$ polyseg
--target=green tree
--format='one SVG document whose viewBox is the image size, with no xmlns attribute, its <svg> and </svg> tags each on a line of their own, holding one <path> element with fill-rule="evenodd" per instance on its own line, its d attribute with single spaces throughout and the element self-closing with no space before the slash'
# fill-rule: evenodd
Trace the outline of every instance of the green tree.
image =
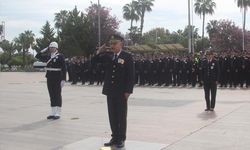
<svg viewBox="0 0 250 150">
<path fill-rule="evenodd" d="M 137 21 L 136 22 L 140 19 L 139 14 L 140 13 L 138 7 L 138 2 L 133 0 L 131 3 L 127 4 L 123 7 L 123 18 L 128 21 L 131 21 L 130 28 L 131 30 L 133 27 L 133 21 Z"/>
<path fill-rule="evenodd" d="M 59 30 L 61 30 L 64 25 L 65 25 L 67 20 L 69 16 L 69 12 L 66 10 L 62 10 L 58 13 L 55 13 L 55 19 L 54 17 L 55 24 L 55 28 Z"/>
<path fill-rule="evenodd" d="M 141 36 L 140 29 L 136 26 L 135 26 L 130 29 L 128 30 L 130 31 L 129 36 L 132 41 L 133 44 L 137 44 L 141 43 L 140 39 L 141 41 Z"/>
<path fill-rule="evenodd" d="M 178 30 L 171 33 L 170 33 L 168 29 L 160 28 L 156 28 L 149 31 L 143 34 L 143 38 L 142 36 L 143 42 L 141 43 L 146 44 L 174 44 L 178 43 L 182 45 L 187 48 L 188 46 L 188 26 L 187 26 L 183 29 L 185 30 Z M 198 28 L 197 28 L 194 26 L 192 26 L 193 34 L 194 44 L 196 44 L 196 41 L 200 39 L 200 37 L 198 33 Z M 198 46 L 193 45 L 196 47 Z"/>
<path fill-rule="evenodd" d="M 211 15 L 214 14 L 214 10 L 216 7 L 216 3 L 212 0 L 196 0 L 195 5 L 194 3 L 195 9 L 195 13 L 199 15 L 201 17 L 202 17 L 203 20 L 202 25 L 202 40 L 203 42 L 204 37 L 205 21 L 205 16 L 209 14 Z M 204 50 L 204 44 L 202 41 L 203 45 L 202 43 L 203 47 L 202 45 L 202 50 Z"/>
<path fill-rule="evenodd" d="M 35 36 L 33 32 L 29 30 L 26 31 L 23 32 L 25 33 L 18 34 L 20 35 L 16 38 L 14 40 L 17 45 L 17 49 L 18 51 L 22 51 L 22 56 L 23 62 L 22 66 L 25 67 L 26 63 L 26 56 L 29 48 L 35 45 L 32 44 L 34 44 L 35 38 L 34 38 Z"/>
<path fill-rule="evenodd" d="M 56 27 L 60 30 L 60 37 L 59 46 L 61 51 L 67 56 L 72 56 L 83 55 L 87 56 L 94 52 L 96 48 L 98 41 L 98 4 L 91 4 L 91 6 L 86 9 L 86 12 L 79 11 L 76 6 L 72 11 L 60 11 L 63 12 L 67 12 L 67 17 L 64 17 L 65 22 L 64 20 L 61 26 Z M 110 35 L 115 33 L 119 26 L 119 22 L 115 16 L 110 16 L 110 9 L 105 7 L 101 7 L 100 11 L 101 17 L 101 43 L 106 43 L 110 37 Z M 60 16 L 55 18 L 61 18 Z"/>
<path fill-rule="evenodd" d="M 217 29 L 218 24 L 219 26 L 219 22 L 216 20 L 211 20 L 207 25 L 206 29 L 209 36 L 211 38 L 214 33 L 218 32 Z"/>
<path fill-rule="evenodd" d="M 138 0 L 138 4 L 139 2 L 138 6 L 141 22 L 140 28 L 141 34 L 142 35 L 144 24 L 144 20 L 145 14 L 146 12 L 150 12 L 152 11 L 152 7 L 154 6 L 153 2 L 155 1 L 153 0 Z"/>
<path fill-rule="evenodd" d="M 41 50 L 49 45 L 50 42 L 55 41 L 55 34 L 54 29 L 53 29 L 48 21 L 46 21 L 46 23 L 42 28 L 40 32 L 42 34 L 42 38 L 37 38 L 36 41 L 37 43 L 36 48 L 37 50 Z"/>
<path fill-rule="evenodd" d="M 203 40 L 200 38 L 196 39 L 194 44 L 194 48 L 195 52 L 199 52 L 200 51 L 204 48 L 205 49 L 206 49 L 210 48 L 211 44 L 210 45 L 210 40 L 206 37 L 205 36 Z M 203 43 L 203 47 L 202 46 Z"/>
<path fill-rule="evenodd" d="M 3 52 L 2 56 L 1 54 L 1 59 L 0 63 L 3 64 L 8 64 L 9 66 L 9 63 L 13 56 L 16 51 L 16 47 L 14 43 L 12 42 L 6 41 L 8 40 L 2 40 L 4 41 L 0 42 L 0 47 L 2 48 Z"/>
<path fill-rule="evenodd" d="M 77 9 L 77 7 L 76 6 L 73 10 L 68 12 L 68 17 L 65 23 L 62 27 L 61 32 L 61 37 L 60 44 L 59 44 L 62 49 L 62 50 L 66 56 L 70 56 L 83 55 L 86 44 L 86 41 L 88 34 L 84 31 L 90 27 L 86 26 L 86 18 L 84 14 Z"/>
<path fill-rule="evenodd" d="M 197 47 L 197 41 L 201 39 L 198 33 L 198 28 L 194 27 L 196 26 L 191 26 L 192 34 L 192 44 L 193 48 Z M 189 30 L 188 26 L 186 26 L 182 34 L 183 38 L 184 39 L 180 42 L 184 47 L 188 48 L 188 38 L 189 40 L 188 36 L 189 38 L 188 34 Z M 204 48 L 207 48 L 205 44 L 206 44 L 205 42 L 206 38 L 204 38 Z"/>
<path fill-rule="evenodd" d="M 237 51 L 242 50 L 242 29 L 235 25 L 235 23 L 231 21 L 227 20 L 221 20 L 217 21 L 210 21 L 210 22 L 207 27 L 212 47 L 217 50 L 224 51 Z M 245 39 L 246 37 L 246 41 L 249 41 L 250 39 L 250 32 L 246 32 Z"/>
<path fill-rule="evenodd" d="M 245 36 L 246 26 L 246 18 L 248 7 L 250 7 L 250 0 L 236 0 L 237 2 L 238 7 L 240 7 L 243 11 L 243 32 Z"/>
<path fill-rule="evenodd" d="M 60 32 L 61 32 L 63 27 L 66 23 L 67 20 L 69 16 L 69 12 L 66 10 L 62 10 L 58 13 L 55 13 L 55 17 L 54 19 L 55 23 L 55 27 L 57 31 L 58 41 L 60 41 Z"/>
<path fill-rule="evenodd" d="M 162 44 L 166 43 L 167 39 L 167 34 L 165 29 L 163 28 L 156 28 L 154 29 L 153 29 L 143 34 L 143 38 L 142 36 L 143 42 L 145 44 Z"/>
<path fill-rule="evenodd" d="M 111 9 L 101 6 L 100 9 L 100 19 L 101 25 L 100 23 L 101 31 L 101 44 L 108 43 L 108 42 L 112 34 L 117 33 L 117 30 L 119 26 L 120 21 L 118 20 L 116 16 L 112 16 L 110 13 Z M 98 5 L 96 4 L 92 4 L 87 10 L 86 14 L 88 22 L 89 22 L 89 27 L 88 32 L 90 32 L 90 34 L 87 39 L 88 39 L 87 46 L 88 44 L 88 53 L 91 52 L 91 53 L 95 51 L 96 47 L 98 44 Z"/>
</svg>

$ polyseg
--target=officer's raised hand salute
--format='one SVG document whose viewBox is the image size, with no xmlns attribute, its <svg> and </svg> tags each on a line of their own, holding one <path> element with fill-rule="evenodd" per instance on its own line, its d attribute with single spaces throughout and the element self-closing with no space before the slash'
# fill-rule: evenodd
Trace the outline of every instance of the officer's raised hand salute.
<svg viewBox="0 0 250 150">
<path fill-rule="evenodd" d="M 216 100 L 217 85 L 219 80 L 220 70 L 219 65 L 217 61 L 214 57 L 213 52 L 209 50 L 209 51 L 206 52 L 206 60 L 203 61 L 202 68 L 202 80 L 204 84 L 204 88 L 206 104 L 206 108 L 205 111 L 214 111 Z"/>
<path fill-rule="evenodd" d="M 64 85 L 66 78 L 66 69 L 64 56 L 58 52 L 58 44 L 55 42 L 51 42 L 49 46 L 49 47 L 46 48 L 40 51 L 36 56 L 36 58 L 43 62 L 46 62 L 47 64 L 45 69 L 46 71 L 47 85 L 49 93 L 51 105 L 51 111 L 47 119 L 59 119 L 61 114 L 62 98 L 61 93 L 61 89 Z"/>
<path fill-rule="evenodd" d="M 102 46 L 97 49 L 96 53 L 97 55 L 104 52 L 108 52 L 109 51 L 107 46 L 105 45 L 107 44 L 103 44 Z"/>
<path fill-rule="evenodd" d="M 134 64 L 132 56 L 128 53 L 122 50 L 123 45 L 123 41 L 124 41 L 122 37 L 118 35 L 112 35 L 110 42 L 111 46 L 111 50 L 107 50 L 106 45 L 104 45 L 98 49 L 96 55 L 92 59 L 93 64 L 98 63 L 103 63 L 105 67 L 105 77 L 103 89 L 103 94 L 107 96 L 109 119 L 112 132 L 112 138 L 109 143 L 105 143 L 104 146 L 115 146 L 119 148 L 124 147 L 126 138 L 127 118 L 127 102 L 129 97 L 133 92 L 135 73 Z"/>
</svg>

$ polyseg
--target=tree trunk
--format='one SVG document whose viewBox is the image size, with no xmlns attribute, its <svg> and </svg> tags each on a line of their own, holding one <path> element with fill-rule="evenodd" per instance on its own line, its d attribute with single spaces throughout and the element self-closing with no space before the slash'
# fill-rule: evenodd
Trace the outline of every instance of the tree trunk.
<svg viewBox="0 0 250 150">
<path fill-rule="evenodd" d="M 141 24 L 140 31 L 141 29 L 140 33 L 141 31 L 141 37 L 142 35 L 144 24 L 144 20 L 145 12 L 146 11 L 142 10 L 141 20 Z"/>
<path fill-rule="evenodd" d="M 205 13 L 203 13 L 203 19 L 202 32 L 202 51 L 204 51 L 204 37 L 205 23 Z"/>
<path fill-rule="evenodd" d="M 130 28 L 132 33 L 133 22 L 133 19 L 131 19 L 131 27 Z"/>
<path fill-rule="evenodd" d="M 243 48 L 243 51 L 245 51 L 245 33 L 246 19 L 246 15 L 247 9 L 245 6 L 244 8 L 243 12 L 244 10 L 243 23 L 243 38 L 242 42 L 243 40 L 243 46 L 242 44 Z"/>
<path fill-rule="evenodd" d="M 25 49 L 23 47 L 23 68 L 24 68 L 26 64 L 25 59 Z"/>
</svg>

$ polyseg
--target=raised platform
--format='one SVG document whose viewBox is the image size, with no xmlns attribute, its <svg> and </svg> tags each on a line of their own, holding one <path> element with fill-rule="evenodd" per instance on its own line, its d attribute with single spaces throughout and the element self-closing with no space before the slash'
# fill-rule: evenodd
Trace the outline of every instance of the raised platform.
<svg viewBox="0 0 250 150">
<path fill-rule="evenodd" d="M 107 142 L 109 140 L 107 139 L 95 137 L 91 137 L 71 144 L 65 146 L 60 149 L 61 150 L 104 150 L 106 149 L 101 149 L 99 148 L 103 147 L 103 143 Z M 115 148 L 107 148 L 106 150 L 143 150 L 160 150 L 167 146 L 164 144 L 152 143 L 136 141 L 126 141 L 126 147 L 121 149 Z"/>
</svg>

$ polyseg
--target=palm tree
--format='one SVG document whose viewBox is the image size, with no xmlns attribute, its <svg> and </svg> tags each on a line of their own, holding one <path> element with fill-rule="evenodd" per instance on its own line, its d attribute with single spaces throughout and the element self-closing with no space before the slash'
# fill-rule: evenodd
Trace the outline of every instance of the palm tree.
<svg viewBox="0 0 250 150">
<path fill-rule="evenodd" d="M 243 8 L 243 52 L 245 49 L 245 40 L 244 42 L 245 38 L 244 36 L 245 36 L 246 19 L 246 16 L 248 8 L 249 6 L 250 8 L 250 0 L 236 0 L 237 2 L 238 8 L 239 6 L 242 10 Z"/>
<path fill-rule="evenodd" d="M 61 29 L 64 24 L 65 24 L 67 19 L 69 15 L 68 11 L 64 10 L 62 10 L 58 13 L 55 13 L 55 19 L 54 17 L 55 25 L 56 30 L 57 29 Z"/>
<path fill-rule="evenodd" d="M 23 57 L 23 68 L 26 64 L 26 61 L 25 56 L 26 58 L 26 52 L 28 52 L 28 50 L 30 47 L 31 46 L 32 46 L 35 40 L 34 36 L 35 38 L 35 36 L 33 32 L 29 30 L 25 31 L 24 32 L 24 33 L 19 34 L 19 36 L 13 40 L 16 42 L 14 43 L 18 45 L 16 46 L 20 48 L 18 48 L 20 52 L 21 51 L 22 51 Z"/>
<path fill-rule="evenodd" d="M 69 16 L 69 12 L 65 10 L 61 10 L 59 13 L 55 13 L 55 17 L 54 19 L 55 23 L 55 27 L 57 30 L 58 41 L 60 41 L 60 37 L 59 39 L 60 36 L 59 33 L 60 35 L 60 29 L 61 31 L 64 25 L 65 25 L 67 20 Z"/>
<path fill-rule="evenodd" d="M 144 21 L 145 13 L 147 12 L 151 12 L 152 10 L 152 8 L 150 7 L 154 6 L 153 2 L 155 1 L 153 0 L 138 0 L 139 6 L 138 8 L 140 13 L 141 24 L 140 28 L 141 36 L 142 34 L 144 25 Z"/>
<path fill-rule="evenodd" d="M 123 18 L 128 21 L 130 20 L 131 21 L 130 30 L 133 28 L 133 21 L 137 21 L 136 22 L 140 19 L 139 16 L 138 6 L 138 2 L 133 0 L 131 3 L 127 4 L 123 7 Z"/>
<path fill-rule="evenodd" d="M 195 9 L 195 13 L 199 15 L 199 16 L 203 18 L 202 33 L 202 50 L 204 50 L 204 37 L 205 21 L 205 16 L 208 14 L 212 15 L 214 14 L 214 10 L 216 7 L 216 3 L 212 0 L 196 0 L 195 5 L 194 3 Z"/>
</svg>

